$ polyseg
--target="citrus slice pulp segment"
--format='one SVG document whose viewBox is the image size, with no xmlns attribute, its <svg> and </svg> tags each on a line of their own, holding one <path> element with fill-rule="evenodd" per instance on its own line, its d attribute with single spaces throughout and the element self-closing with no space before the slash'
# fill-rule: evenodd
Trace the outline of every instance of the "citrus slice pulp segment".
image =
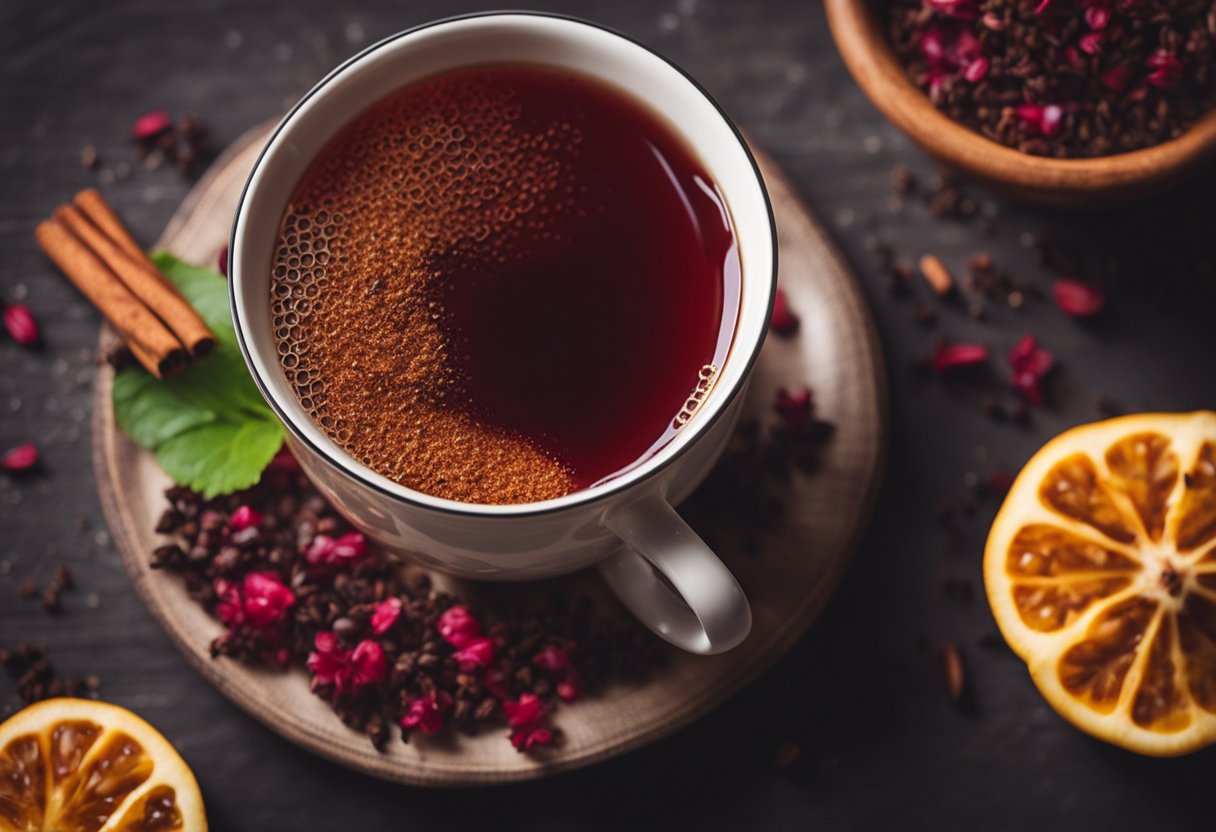
<svg viewBox="0 0 1216 832">
<path fill-rule="evenodd" d="M 1097 737 L 1142 753 L 1160 755 L 1187 753 L 1216 741 L 1216 413 L 1143 414 L 1075 428 L 1054 439 L 1033 456 L 1013 484 L 992 527 L 985 552 L 985 588 L 1000 629 L 1012 649 L 1025 661 L 1036 685 L 1060 715 Z"/>
<path fill-rule="evenodd" d="M 1190 552 L 1216 539 L 1216 442 L 1204 442 L 1195 464 L 1185 476 L 1185 490 L 1178 511 L 1179 517 L 1177 529 L 1175 533 L 1176 545 L 1180 552 Z"/>
<path fill-rule="evenodd" d="M 22 735 L 7 741 L 0 749 L 0 830 L 42 829 L 44 820 L 46 797 L 45 768 L 41 745 L 35 735 Z"/>
<path fill-rule="evenodd" d="M 140 718 L 123 709 L 103 703 L 76 699 L 51 699 L 28 707 L 0 726 L 0 832 L 43 832 L 205 832 L 207 826 L 197 785 L 188 767 L 164 737 Z"/>
<path fill-rule="evenodd" d="M 1094 528 L 1113 540 L 1123 543 L 1131 543 L 1137 537 L 1126 516 L 1099 477 L 1093 461 L 1085 453 L 1076 453 L 1058 463 L 1043 481 L 1040 494 L 1044 503 L 1064 516 Z"/>
<path fill-rule="evenodd" d="M 1169 438 L 1156 433 L 1140 433 L 1115 442 L 1106 452 L 1106 463 L 1113 486 L 1129 497 L 1150 540 L 1156 541 L 1161 538 L 1164 528 L 1168 500 L 1178 478 L 1178 459 L 1172 450 Z"/>
</svg>

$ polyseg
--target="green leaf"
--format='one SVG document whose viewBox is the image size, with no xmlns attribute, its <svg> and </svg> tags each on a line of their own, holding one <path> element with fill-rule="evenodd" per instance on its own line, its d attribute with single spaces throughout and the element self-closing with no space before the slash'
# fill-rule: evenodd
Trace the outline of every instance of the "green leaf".
<svg viewBox="0 0 1216 832">
<path fill-rule="evenodd" d="M 112 399 L 117 424 L 138 444 L 153 451 L 164 470 L 179 484 L 187 485 L 209 497 L 253 486 L 282 444 L 283 429 L 257 389 L 240 354 L 229 311 L 226 281 L 216 272 L 185 263 L 167 252 L 156 252 L 151 258 L 201 315 L 216 337 L 216 346 L 210 354 L 180 374 L 160 381 L 139 366 L 126 368 L 115 376 Z"/>
</svg>

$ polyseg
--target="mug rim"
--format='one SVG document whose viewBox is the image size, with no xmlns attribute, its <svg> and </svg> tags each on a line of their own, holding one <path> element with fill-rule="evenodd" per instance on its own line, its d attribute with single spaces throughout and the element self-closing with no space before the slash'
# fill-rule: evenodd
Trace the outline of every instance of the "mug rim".
<svg viewBox="0 0 1216 832">
<path fill-rule="evenodd" d="M 236 282 L 231 275 L 228 284 L 229 306 L 238 345 L 246 365 L 261 394 L 290 435 L 330 468 L 387 498 L 412 507 L 457 516 L 515 518 L 540 516 L 585 507 L 646 483 L 683 457 L 704 434 L 731 410 L 731 404 L 743 391 L 765 342 L 775 298 L 778 273 L 778 235 L 770 197 L 757 161 L 741 132 L 714 97 L 684 69 L 665 56 L 636 39 L 613 28 L 572 15 L 528 10 L 500 10 L 452 15 L 416 25 L 379 40 L 341 62 L 302 95 L 277 124 L 256 158 L 237 202 L 228 243 L 229 252 L 236 253 L 239 228 L 252 185 L 271 147 L 301 108 L 345 72 L 379 50 L 403 38 L 425 30 L 467 20 L 500 17 L 527 17 L 557 20 L 584 26 L 619 38 L 654 56 L 689 83 L 710 105 L 733 136 L 749 164 L 764 207 L 770 238 L 771 264 L 763 328 L 747 354 L 737 383 L 724 393 L 715 410 L 697 426 L 697 434 L 665 456 L 661 453 L 640 464 L 632 479 L 626 476 L 548 500 L 515 504 L 465 503 L 420 492 L 403 485 L 395 484 L 399 491 L 389 489 L 348 468 L 308 437 L 282 407 L 256 367 L 238 308 Z M 230 261 L 239 269 L 239 261 L 230 253 Z"/>
</svg>

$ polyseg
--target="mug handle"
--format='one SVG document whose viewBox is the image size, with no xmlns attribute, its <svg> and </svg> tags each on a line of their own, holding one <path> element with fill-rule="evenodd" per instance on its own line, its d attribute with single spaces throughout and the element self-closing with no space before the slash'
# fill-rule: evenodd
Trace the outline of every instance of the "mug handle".
<svg viewBox="0 0 1216 832">
<path fill-rule="evenodd" d="M 752 618 L 749 603 L 735 578 L 717 556 L 682 519 L 665 499 L 656 496 L 616 509 L 605 516 L 605 525 L 626 544 L 598 564 L 599 571 L 614 593 L 638 619 L 661 638 L 689 652 L 705 655 L 722 653 L 740 644 L 750 631 Z"/>
</svg>

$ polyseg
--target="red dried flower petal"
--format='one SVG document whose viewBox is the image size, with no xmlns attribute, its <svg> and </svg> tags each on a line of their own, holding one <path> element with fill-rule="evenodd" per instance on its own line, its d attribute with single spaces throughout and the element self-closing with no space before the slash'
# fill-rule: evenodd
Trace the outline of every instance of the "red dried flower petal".
<svg viewBox="0 0 1216 832">
<path fill-rule="evenodd" d="M 317 633 L 314 639 L 314 651 L 307 657 L 306 666 L 313 675 L 315 684 L 332 684 L 339 694 L 343 693 L 347 683 L 348 670 L 345 653 L 341 648 L 337 637 L 333 632 L 323 631 Z"/>
<path fill-rule="evenodd" d="M 440 617 L 438 623 L 439 632 L 447 642 L 458 649 L 465 646 L 473 639 L 481 635 L 481 625 L 477 618 L 471 614 L 467 608 L 461 605 L 455 605 L 446 610 Z"/>
<path fill-rule="evenodd" d="M 163 110 L 157 110 L 146 113 L 135 121 L 131 129 L 133 139 L 140 142 L 147 141 L 167 131 L 172 125 L 172 119 L 169 113 Z"/>
<path fill-rule="evenodd" d="M 255 572 L 246 576 L 243 585 L 244 600 L 243 609 L 245 619 L 252 627 L 263 628 L 275 627 L 285 619 L 286 611 L 295 604 L 296 598 L 291 589 L 284 585 L 276 574 L 271 572 Z"/>
<path fill-rule="evenodd" d="M 510 692 L 507 685 L 507 676 L 500 667 L 492 667 L 486 669 L 483 673 L 481 679 L 482 686 L 488 691 L 498 700 L 503 701 L 510 699 Z"/>
<path fill-rule="evenodd" d="M 989 357 L 989 349 L 986 345 L 965 343 L 949 345 L 943 343 L 938 345 L 932 359 L 932 369 L 938 373 L 946 373 L 965 368 L 973 367 L 986 363 Z"/>
<path fill-rule="evenodd" d="M 926 0 L 926 5 L 935 12 L 944 16 L 964 20 L 972 20 L 978 17 L 979 11 L 975 0 Z"/>
<path fill-rule="evenodd" d="M 567 651 L 553 645 L 548 645 L 532 657 L 532 663 L 536 666 L 554 672 L 564 671 L 572 666 Z"/>
<path fill-rule="evenodd" d="M 1079 41 L 1080 50 L 1091 56 L 1100 54 L 1104 44 L 1105 36 L 1098 32 L 1091 32 L 1082 36 Z"/>
<path fill-rule="evenodd" d="M 32 469 L 39 463 L 39 451 L 34 442 L 25 442 L 7 451 L 0 460 L 0 468 L 11 473 L 23 473 Z"/>
<path fill-rule="evenodd" d="M 1167 90 L 1175 88 L 1181 83 L 1183 67 L 1179 57 L 1164 49 L 1159 49 L 1148 59 L 1147 64 L 1150 71 L 1148 82 L 1159 88 Z"/>
<path fill-rule="evenodd" d="M 576 677 L 574 675 L 559 682 L 556 689 L 558 697 L 565 702 L 572 702 L 578 699 L 581 695 L 581 688 Z"/>
<path fill-rule="evenodd" d="M 511 732 L 509 737 L 513 746 L 521 752 L 529 750 L 535 746 L 553 744 L 553 734 L 548 728 L 538 727 L 532 728 L 520 728 Z"/>
<path fill-rule="evenodd" d="M 1105 294 L 1099 289 L 1093 285 L 1070 279 L 1058 279 L 1053 286 L 1053 294 L 1059 308 L 1071 317 L 1084 318 L 1091 317 L 1101 311 L 1105 303 Z"/>
<path fill-rule="evenodd" d="M 1043 401 L 1042 382 L 1055 365 L 1055 359 L 1053 354 L 1037 345 L 1036 340 L 1030 335 L 1025 335 L 1010 351 L 1008 358 L 1014 372 L 1012 383 L 1013 389 L 1021 394 L 1031 404 L 1040 405 Z"/>
<path fill-rule="evenodd" d="M 981 19 L 984 25 L 989 29 L 993 31 L 1003 31 L 1005 27 L 1004 22 L 1000 16 L 993 12 L 985 12 Z"/>
<path fill-rule="evenodd" d="M 1041 14 L 1045 12 L 1050 6 L 1053 0 L 1042 0 L 1035 9 L 1035 14 Z"/>
<path fill-rule="evenodd" d="M 218 271 L 227 278 L 228 274 L 228 246 L 224 246 L 218 255 L 217 262 Z"/>
<path fill-rule="evenodd" d="M 387 659 L 381 645 L 373 639 L 365 639 L 358 644 L 350 654 L 350 662 L 352 670 L 352 678 L 354 689 L 367 685 L 379 683 L 387 676 Z"/>
<path fill-rule="evenodd" d="M 801 388 L 793 391 L 783 388 L 778 390 L 773 405 L 774 410 L 778 413 L 789 428 L 796 429 L 806 424 L 812 414 L 812 402 L 811 391 L 807 388 Z"/>
<path fill-rule="evenodd" d="M 406 713 L 401 719 L 399 724 L 404 731 L 417 730 L 426 735 L 436 735 L 443 727 L 443 715 L 450 709 L 452 699 L 448 694 L 441 691 L 432 691 L 427 695 L 420 698 L 408 700 Z"/>
<path fill-rule="evenodd" d="M 789 307 L 788 300 L 783 290 L 779 288 L 775 292 L 773 309 L 770 319 L 770 328 L 780 336 L 791 336 L 798 331 L 800 324 L 800 319 Z"/>
<path fill-rule="evenodd" d="M 348 567 L 365 554 L 367 550 L 366 541 L 361 533 L 351 532 L 334 539 L 322 534 L 316 535 L 305 552 L 305 557 L 308 562 L 322 571 Z"/>
<path fill-rule="evenodd" d="M 10 336 L 16 343 L 29 346 L 37 344 L 40 339 L 39 327 L 31 312 L 25 305 L 13 303 L 6 306 L 3 315 L 5 326 Z"/>
<path fill-rule="evenodd" d="M 260 526 L 264 519 L 263 514 L 247 505 L 242 505 L 235 510 L 231 516 L 229 523 L 230 527 L 235 531 L 240 531 L 247 528 Z"/>
<path fill-rule="evenodd" d="M 508 725 L 514 727 L 525 727 L 533 724 L 542 718 L 545 712 L 544 704 L 535 694 L 527 693 L 521 696 L 517 702 L 507 701 L 502 702 L 504 711 L 507 717 Z"/>
<path fill-rule="evenodd" d="M 395 597 L 384 600 L 377 605 L 370 619 L 370 624 L 375 635 L 382 635 L 390 629 L 400 616 L 402 609 L 402 603 L 400 599 Z"/>
<path fill-rule="evenodd" d="M 1123 92 L 1127 87 L 1131 77 L 1131 69 L 1125 65 L 1116 65 L 1105 70 L 1100 74 L 1099 79 L 1104 86 L 1115 92 Z"/>
<path fill-rule="evenodd" d="M 494 643 L 490 638 L 480 637 L 470 640 L 452 655 L 462 671 L 467 672 L 479 667 L 488 665 L 494 658 Z"/>
<path fill-rule="evenodd" d="M 982 56 L 976 58 L 967 65 L 963 72 L 963 76 L 968 82 L 975 83 L 979 82 L 987 73 L 990 65 L 988 59 Z"/>
<path fill-rule="evenodd" d="M 1098 3 L 1090 6 L 1085 10 L 1084 17 L 1088 26 L 1092 29 L 1097 31 L 1105 29 L 1109 23 L 1111 18 L 1111 9 L 1105 4 Z"/>
</svg>

